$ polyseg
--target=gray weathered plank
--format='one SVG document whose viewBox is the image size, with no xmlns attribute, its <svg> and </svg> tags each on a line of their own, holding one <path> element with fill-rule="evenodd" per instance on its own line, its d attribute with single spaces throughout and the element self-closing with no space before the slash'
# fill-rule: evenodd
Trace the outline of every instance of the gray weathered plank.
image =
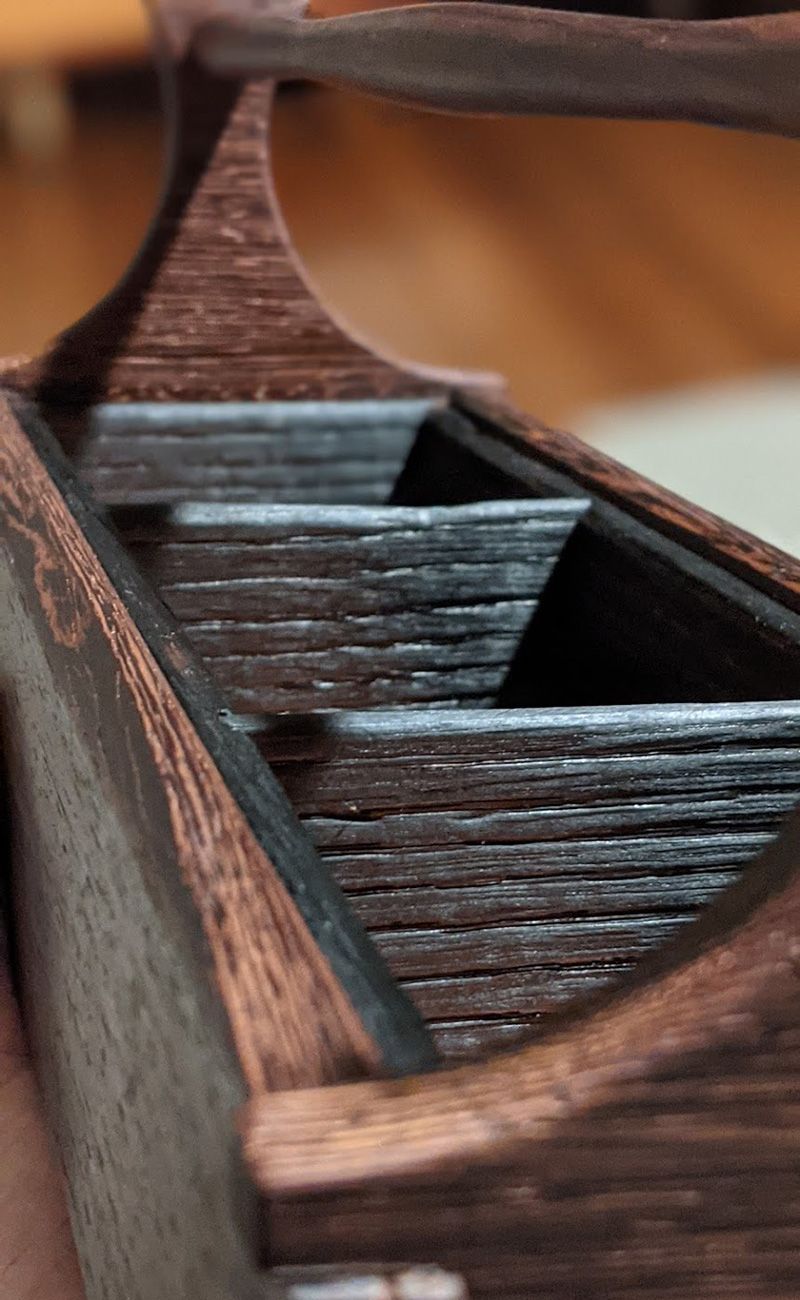
<svg viewBox="0 0 800 1300">
<path fill-rule="evenodd" d="M 407 508 L 185 504 L 166 511 L 118 510 L 114 516 L 128 546 L 227 693 L 232 708 L 245 712 L 493 702 L 564 543 L 586 505 L 580 500 L 481 503 L 457 507 Z"/>
<path fill-rule="evenodd" d="M 443 1054 L 456 1058 L 510 1042 L 565 1004 L 619 980 L 646 952 L 668 941 L 755 856 L 800 794 L 800 705 L 794 702 L 752 704 L 631 706 L 544 710 L 401 713 L 367 713 L 235 720 L 253 734 L 362 922 L 425 1017 Z"/>
<path fill-rule="evenodd" d="M 98 499 L 110 505 L 207 499 L 379 504 L 387 500 L 431 403 L 424 400 L 328 402 L 108 403 L 91 409 L 84 428 L 72 430 L 78 468 Z"/>
</svg>

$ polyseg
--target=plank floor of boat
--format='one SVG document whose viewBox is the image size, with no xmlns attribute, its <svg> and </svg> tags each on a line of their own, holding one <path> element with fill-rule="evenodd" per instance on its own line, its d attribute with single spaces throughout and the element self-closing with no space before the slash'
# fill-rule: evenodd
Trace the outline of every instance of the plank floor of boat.
<svg viewBox="0 0 800 1300">
<path fill-rule="evenodd" d="M 527 1034 L 556 1009 L 619 982 L 645 954 L 669 941 L 767 842 L 800 794 L 800 713 L 793 702 L 743 705 L 668 706 L 411 714 L 344 713 L 307 718 L 241 719 L 283 784 L 313 841 L 394 973 L 423 1013 L 445 1058 L 475 1055 Z"/>
<path fill-rule="evenodd" d="M 748 690 L 790 694 L 797 654 L 786 656 L 792 636 L 668 553 L 650 553 L 645 540 L 601 530 L 585 498 L 542 495 L 537 484 L 503 478 L 429 424 L 406 420 L 402 454 L 382 457 L 338 485 L 367 497 L 348 504 L 325 496 L 364 431 L 329 412 L 287 421 L 283 412 L 173 411 L 167 414 L 100 412 L 95 428 L 98 467 L 108 454 L 111 471 L 98 479 L 112 504 L 134 462 L 123 458 L 126 422 L 133 419 L 144 465 L 139 504 L 111 513 L 127 545 L 224 689 L 236 726 L 249 731 L 284 787 L 317 850 L 397 979 L 418 1006 L 446 1060 L 465 1059 L 534 1033 L 555 1011 L 619 983 L 650 952 L 668 942 L 756 856 L 800 794 L 800 711 L 792 699 L 748 703 Z M 220 445 L 231 451 L 226 472 L 245 495 L 273 474 L 273 486 L 260 497 L 222 502 L 214 458 Z M 315 499 L 294 504 L 291 493 L 310 487 L 313 436 L 328 428 Z M 292 448 L 281 470 L 269 465 L 277 444 L 268 443 L 259 467 L 259 438 L 271 422 Z M 704 703 L 653 703 L 669 681 L 686 701 L 695 689 Z M 151 421 L 163 420 L 169 436 L 162 457 Z M 573 695 L 564 708 L 549 707 L 565 681 Z M 482 489 L 498 487 L 498 500 L 476 500 Z M 742 645 L 759 646 L 752 667 Z"/>
</svg>

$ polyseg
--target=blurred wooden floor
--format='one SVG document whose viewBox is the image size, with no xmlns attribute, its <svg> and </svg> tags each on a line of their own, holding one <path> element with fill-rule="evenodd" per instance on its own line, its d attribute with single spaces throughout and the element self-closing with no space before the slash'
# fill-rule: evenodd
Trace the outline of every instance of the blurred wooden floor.
<svg viewBox="0 0 800 1300">
<path fill-rule="evenodd" d="M 276 119 L 276 173 L 286 215 L 306 263 L 326 299 L 361 332 L 419 360 L 502 371 L 519 401 L 552 421 L 568 422 L 571 414 L 599 401 L 800 363 L 800 144 L 690 127 L 579 121 L 463 121 L 414 114 L 323 89 L 286 94 Z M 110 288 L 145 229 L 159 185 L 159 126 L 151 119 L 89 117 L 62 158 L 43 170 L 0 160 L 0 353 L 31 351 Z"/>
</svg>

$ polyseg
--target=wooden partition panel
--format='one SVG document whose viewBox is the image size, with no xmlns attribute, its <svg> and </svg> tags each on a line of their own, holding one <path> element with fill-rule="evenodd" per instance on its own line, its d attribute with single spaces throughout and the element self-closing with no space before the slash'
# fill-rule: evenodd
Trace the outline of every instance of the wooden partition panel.
<svg viewBox="0 0 800 1300">
<path fill-rule="evenodd" d="M 62 419 L 62 436 L 76 440 L 76 468 L 99 502 L 112 505 L 166 504 L 179 501 L 243 501 L 381 505 L 387 501 L 431 403 L 424 401 L 293 402 L 111 403 L 95 407 L 72 424 Z"/>
<path fill-rule="evenodd" d="M 168 511 L 117 511 L 114 517 L 131 551 L 221 685 L 232 708 L 242 712 L 328 710 L 345 707 L 468 707 L 494 702 L 565 543 L 587 505 L 582 500 L 485 502 L 469 506 L 433 508 L 185 504 Z"/>
<path fill-rule="evenodd" d="M 4 759 L 10 786 L 17 935 L 27 1021 L 70 1189 L 72 1219 L 90 1296 L 123 1295 L 135 1300 L 186 1293 L 211 1300 L 257 1294 L 252 1192 L 240 1169 L 234 1138 L 237 1111 L 247 1094 L 429 1065 L 434 1053 L 414 1012 L 393 984 L 323 871 L 281 793 L 245 737 L 229 731 L 219 717 L 225 711 L 124 554 L 86 508 L 51 442 L 31 414 L 18 407 L 36 449 L 5 398 L 0 406 L 0 675 L 3 686 Z"/>
</svg>

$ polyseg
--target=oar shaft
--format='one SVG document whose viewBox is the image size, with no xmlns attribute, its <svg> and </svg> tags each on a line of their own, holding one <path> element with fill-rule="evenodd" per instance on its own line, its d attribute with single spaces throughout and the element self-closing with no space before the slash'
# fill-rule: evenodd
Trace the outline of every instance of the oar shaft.
<svg viewBox="0 0 800 1300">
<path fill-rule="evenodd" d="M 687 120 L 800 135 L 800 12 L 726 21 L 675 22 L 556 12 L 516 6 L 453 0 L 315 21 L 273 18 L 247 24 L 217 23 L 201 31 L 195 51 L 205 66 L 222 75 L 238 77 L 305 78 L 354 88 L 396 101 L 442 111 L 492 115 L 544 113 Z"/>
</svg>

